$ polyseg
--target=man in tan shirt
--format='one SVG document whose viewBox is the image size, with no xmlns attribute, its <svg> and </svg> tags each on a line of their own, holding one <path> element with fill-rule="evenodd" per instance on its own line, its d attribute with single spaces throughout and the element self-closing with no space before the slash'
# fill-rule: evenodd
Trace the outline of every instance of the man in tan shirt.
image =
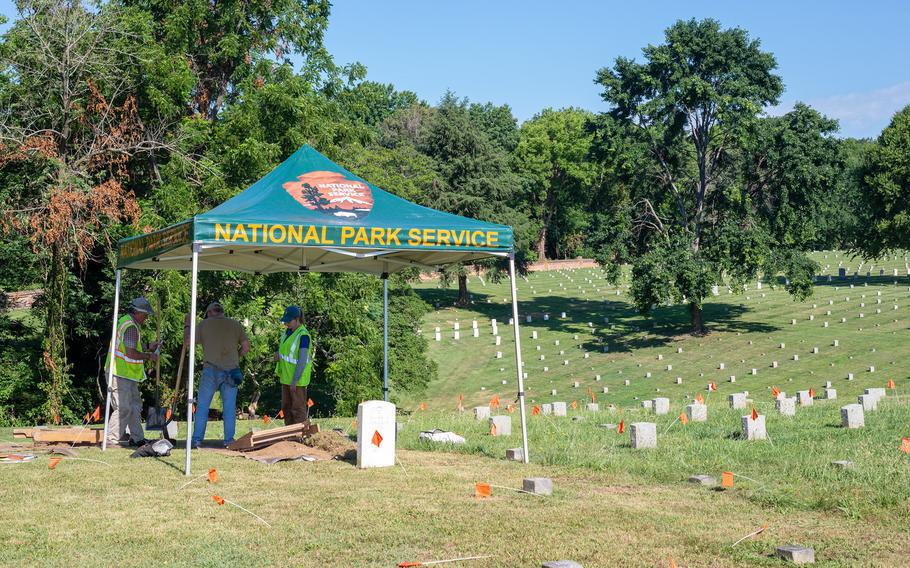
<svg viewBox="0 0 910 568">
<path fill-rule="evenodd" d="M 223 405 L 224 446 L 233 441 L 236 422 L 236 404 L 238 388 L 243 379 L 238 360 L 250 350 L 250 344 L 243 326 L 238 321 L 225 317 L 223 308 L 219 302 L 212 302 L 206 310 L 206 318 L 196 326 L 196 343 L 202 345 L 204 360 L 202 376 L 199 385 L 192 440 L 192 446 L 196 448 L 200 447 L 204 438 L 210 405 L 216 390 L 220 392 Z M 189 343 L 189 316 L 187 316 L 185 328 L 184 341 Z"/>
</svg>

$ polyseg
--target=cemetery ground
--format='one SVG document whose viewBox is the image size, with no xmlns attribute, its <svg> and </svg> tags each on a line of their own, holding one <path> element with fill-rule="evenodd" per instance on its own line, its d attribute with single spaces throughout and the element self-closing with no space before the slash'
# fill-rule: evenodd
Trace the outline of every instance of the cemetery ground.
<svg viewBox="0 0 910 568">
<path fill-rule="evenodd" d="M 543 561 L 569 558 L 590 566 L 683 566 L 783 566 L 773 555 L 776 546 L 795 543 L 815 548 L 817 564 L 825 566 L 906 566 L 910 555 L 910 453 L 900 452 L 902 438 L 910 435 L 910 372 L 907 368 L 910 285 L 903 256 L 877 262 L 889 275 L 837 279 L 839 261 L 855 272 L 860 262 L 831 251 L 814 255 L 824 268 L 813 297 L 796 303 L 778 286 L 750 284 L 742 295 L 729 294 L 723 285 L 705 306 L 710 335 L 688 336 L 684 306 L 657 307 L 652 318 L 641 317 L 629 306 L 627 286 L 610 287 L 595 269 L 533 273 L 519 283 L 522 348 L 527 376 L 530 465 L 505 460 L 505 450 L 521 446 L 519 414 L 515 406 L 516 376 L 508 285 L 470 279 L 474 304 L 465 309 L 451 307 L 456 293 L 426 281 L 418 292 L 440 308 L 428 314 L 421 329 L 439 366 L 439 378 L 419 397 L 400 393 L 397 467 L 362 471 L 345 461 L 266 465 L 205 451 L 194 454 L 194 473 L 203 477 L 183 489 L 183 451 L 161 459 L 129 460 L 127 450 L 80 449 L 79 457 L 108 462 L 64 460 L 51 471 L 44 456 L 31 463 L 0 466 L 0 541 L 5 543 L 2 564 L 220 566 L 227 564 L 323 566 L 394 566 L 399 562 L 493 555 L 454 566 L 539 566 Z M 884 387 L 895 382 L 858 430 L 841 428 L 840 406 L 855 402 L 865 389 Z M 488 407 L 495 396 L 501 403 L 490 412 L 512 417 L 511 436 L 491 436 L 489 422 L 473 418 L 472 406 Z M 813 389 L 813 405 L 797 407 L 795 416 L 778 415 L 771 391 L 774 386 L 790 395 Z M 632 449 L 628 430 L 635 421 L 656 423 L 657 448 Z M 754 409 L 766 417 L 769 440 L 741 439 L 741 420 Z M 552 477 L 554 494 L 544 497 L 517 492 L 524 477 Z M 421 430 L 453 430 L 468 440 L 462 446 L 418 441 Z M 707 406 L 708 421 L 682 424 L 679 413 L 700 394 Z M 708 473 L 720 482 L 723 472 L 734 473 L 734 486 L 725 490 L 688 483 L 689 476 Z M 531 408 L 559 401 L 568 403 L 567 416 L 532 415 Z M 351 416 L 319 421 L 325 431 L 336 427 L 353 437 Z M 669 413 L 657 416 L 641 402 L 668 397 Z M 217 506 L 213 494 L 237 503 L 261 516 L 271 528 L 229 504 Z M 746 409 L 730 409 L 728 395 L 748 391 Z M 476 482 L 494 484 L 490 498 L 474 497 Z M 241 420 L 238 435 L 265 424 Z M 209 485 L 203 475 L 215 467 L 221 479 Z M 492 332 L 491 318 L 498 319 L 499 346 Z M 218 438 L 220 424 L 214 423 L 207 438 Z M 852 468 L 834 467 L 837 460 L 850 460 Z M 767 525 L 765 532 L 731 545 Z M 592 394 L 600 409 L 587 410 Z"/>
</svg>

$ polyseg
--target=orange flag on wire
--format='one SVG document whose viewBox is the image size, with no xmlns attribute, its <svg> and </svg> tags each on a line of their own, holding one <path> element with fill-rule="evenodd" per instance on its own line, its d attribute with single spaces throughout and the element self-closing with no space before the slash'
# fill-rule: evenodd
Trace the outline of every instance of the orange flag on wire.
<svg viewBox="0 0 910 568">
<path fill-rule="evenodd" d="M 313 399 L 308 398 L 307 405 L 308 408 L 311 408 L 315 403 L 311 400 Z"/>
<path fill-rule="evenodd" d="M 710 390 L 713 392 L 716 392 L 717 390 L 717 384 L 712 382 L 710 386 Z"/>
<path fill-rule="evenodd" d="M 63 458 L 57 457 L 51 457 L 50 459 L 49 457 L 48 468 L 50 469 L 54 469 L 57 465 L 62 459 Z"/>
<path fill-rule="evenodd" d="M 464 398 L 463 393 L 461 394 L 459 394 L 459 401 L 462 402 L 463 402 Z"/>
<path fill-rule="evenodd" d="M 426 403 L 421 402 L 419 405 L 419 410 L 424 411 L 427 409 Z"/>
<path fill-rule="evenodd" d="M 91 419 L 91 414 L 88 412 L 87 412 L 84 418 L 84 423 L 90 423 Z"/>
<path fill-rule="evenodd" d="M 688 424 L 689 420 L 685 412 L 684 412 L 679 415 L 679 421 L 684 425 Z"/>
<path fill-rule="evenodd" d="M 772 386 L 772 394 L 775 399 L 779 396 L 780 392 L 778 388 L 776 386 Z"/>
<path fill-rule="evenodd" d="M 357 426 L 357 420 L 355 419 L 353 419 L 351 424 L 351 428 L 352 430 L 356 430 Z"/>
<path fill-rule="evenodd" d="M 751 419 L 754 421 L 758 419 L 759 415 L 757 412 L 757 411 L 753 406 L 751 414 Z"/>
<path fill-rule="evenodd" d="M 166 411 L 166 420 L 170 420 L 172 416 L 172 411 L 169 407 Z"/>
<path fill-rule="evenodd" d="M 703 397 L 702 397 L 701 393 L 698 393 L 696 400 L 699 404 L 702 404 L 704 401 Z"/>
<path fill-rule="evenodd" d="M 625 429 L 624 424 L 624 420 L 621 420 L 618 426 L 617 430 L 619 434 L 623 434 Z"/>
<path fill-rule="evenodd" d="M 910 438 L 906 437 L 904 437 L 901 444 L 900 451 L 906 453 L 910 454 Z"/>
<path fill-rule="evenodd" d="M 264 415 L 263 419 L 264 423 L 264 425 L 268 425 L 269 420 L 269 416 L 268 415 Z"/>
<path fill-rule="evenodd" d="M 215 468 L 211 468 L 208 472 L 207 477 L 209 482 L 212 483 L 217 483 L 219 479 L 217 472 Z"/>
<path fill-rule="evenodd" d="M 475 483 L 475 498 L 485 498 L 491 496 L 491 488 L 490 484 L 486 483 Z"/>
<path fill-rule="evenodd" d="M 672 557 L 669 560 L 669 568 L 678 568 L 676 563 Z"/>
<path fill-rule="evenodd" d="M 496 436 L 497 432 L 497 430 L 495 422 L 493 422 L 491 423 L 490 434 L 492 436 Z"/>
<path fill-rule="evenodd" d="M 889 379 L 887 384 L 887 388 L 892 389 L 894 389 L 895 388 L 895 384 L 893 380 L 894 379 Z"/>
<path fill-rule="evenodd" d="M 97 422 L 101 420 L 101 412 L 100 405 L 98 405 L 92 414 L 92 417 L 95 422 Z M 169 417 L 169 410 L 168 412 L 168 419 Z"/>
<path fill-rule="evenodd" d="M 536 405 L 535 405 L 532 410 L 533 415 L 535 415 L 535 416 L 540 414 L 540 407 Z"/>
<path fill-rule="evenodd" d="M 734 488 L 734 476 L 733 472 L 722 472 L 722 487 L 727 488 Z"/>
<path fill-rule="evenodd" d="M 510 413 L 514 413 L 514 405 L 510 404 L 507 407 L 508 412 Z"/>
<path fill-rule="evenodd" d="M 371 439 L 371 443 L 377 447 L 380 447 L 381 443 L 383 440 L 383 438 L 380 433 L 376 430 L 373 435 Z"/>
<path fill-rule="evenodd" d="M 572 404 L 571 402 L 571 408 L 574 409 L 572 410 L 577 409 L 578 403 L 577 405 L 577 400 L 573 400 Z"/>
<path fill-rule="evenodd" d="M 53 421 L 55 425 L 59 425 L 60 421 L 59 416 L 58 414 L 55 414 L 53 418 Z"/>
<path fill-rule="evenodd" d="M 282 419 L 284 418 L 284 414 L 283 409 L 279 411 L 278 416 L 281 420 Z"/>
<path fill-rule="evenodd" d="M 225 501 L 223 498 L 217 495 L 213 495 L 212 497 L 216 504 L 220 505 L 224 505 Z"/>
<path fill-rule="evenodd" d="M 809 390 L 809 394 L 810 398 L 814 398 L 815 395 L 814 390 L 815 389 L 810 388 Z"/>
<path fill-rule="evenodd" d="M 498 408 L 500 405 L 500 400 L 498 396 L 498 395 L 492 398 L 489 404 L 490 408 Z"/>
</svg>

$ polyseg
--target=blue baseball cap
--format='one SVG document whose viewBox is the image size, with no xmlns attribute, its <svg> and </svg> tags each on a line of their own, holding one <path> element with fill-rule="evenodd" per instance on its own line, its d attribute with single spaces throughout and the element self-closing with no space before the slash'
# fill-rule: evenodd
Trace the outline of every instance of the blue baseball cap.
<svg viewBox="0 0 910 568">
<path fill-rule="evenodd" d="M 283 323 L 287 323 L 294 319 L 300 319 L 302 315 L 301 309 L 296 306 L 288 306 L 285 310 L 283 315 L 280 321 Z"/>
</svg>

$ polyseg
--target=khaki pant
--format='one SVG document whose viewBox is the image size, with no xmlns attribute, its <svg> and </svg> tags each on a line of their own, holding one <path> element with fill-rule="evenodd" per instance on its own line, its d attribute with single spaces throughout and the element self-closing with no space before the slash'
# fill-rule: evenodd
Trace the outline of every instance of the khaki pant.
<svg viewBox="0 0 910 568">
<path fill-rule="evenodd" d="M 307 405 L 308 400 L 306 387 L 294 387 L 282 384 L 282 398 L 281 407 L 284 414 L 285 425 L 289 425 L 308 422 L 308 413 L 309 409 Z"/>
<path fill-rule="evenodd" d="M 108 443 L 117 443 L 125 437 L 127 426 L 129 430 L 130 440 L 136 442 L 144 439 L 144 435 L 141 422 L 142 403 L 139 389 L 138 382 L 120 377 L 114 376 L 111 395 L 111 407 L 108 425 Z"/>
</svg>

